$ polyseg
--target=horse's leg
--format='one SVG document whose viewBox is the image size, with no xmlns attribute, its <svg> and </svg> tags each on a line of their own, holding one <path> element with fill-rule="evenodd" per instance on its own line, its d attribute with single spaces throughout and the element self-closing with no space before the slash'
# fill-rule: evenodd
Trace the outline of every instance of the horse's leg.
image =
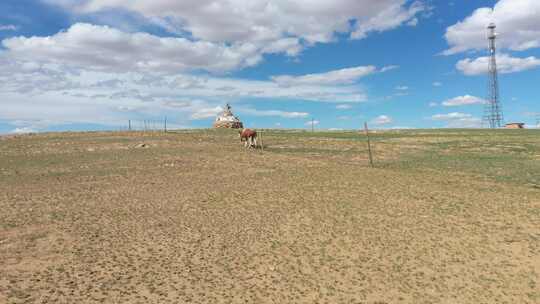
<svg viewBox="0 0 540 304">
<path fill-rule="evenodd" d="M 257 142 L 257 138 L 255 136 L 254 139 L 254 147 L 257 148 L 258 146 Z"/>
</svg>

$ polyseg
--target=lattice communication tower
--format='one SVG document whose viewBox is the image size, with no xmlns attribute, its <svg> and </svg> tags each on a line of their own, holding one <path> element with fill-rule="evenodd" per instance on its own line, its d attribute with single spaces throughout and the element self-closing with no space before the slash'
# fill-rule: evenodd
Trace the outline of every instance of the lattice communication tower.
<svg viewBox="0 0 540 304">
<path fill-rule="evenodd" d="M 499 128 L 503 126 L 504 120 L 499 92 L 499 86 L 496 57 L 496 32 L 495 34 L 496 25 L 492 22 L 488 27 L 489 53 L 488 76 L 488 97 L 484 109 L 483 124 L 490 128 Z"/>
</svg>

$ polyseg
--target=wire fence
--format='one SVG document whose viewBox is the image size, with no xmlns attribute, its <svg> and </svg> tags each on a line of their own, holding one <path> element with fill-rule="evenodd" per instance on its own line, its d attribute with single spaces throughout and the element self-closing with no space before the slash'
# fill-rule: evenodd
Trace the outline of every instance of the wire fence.
<svg viewBox="0 0 540 304">
<path fill-rule="evenodd" d="M 167 120 L 166 118 L 162 120 L 128 120 L 126 128 L 126 130 L 131 131 L 161 131 L 166 132 L 168 131 L 167 126 Z"/>
</svg>

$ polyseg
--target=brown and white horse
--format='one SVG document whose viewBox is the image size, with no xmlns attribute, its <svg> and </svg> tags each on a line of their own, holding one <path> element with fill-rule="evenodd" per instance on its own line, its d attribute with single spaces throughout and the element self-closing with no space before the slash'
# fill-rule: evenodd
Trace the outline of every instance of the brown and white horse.
<svg viewBox="0 0 540 304">
<path fill-rule="evenodd" d="M 242 143 L 245 139 L 245 146 L 246 148 L 257 147 L 257 135 L 256 131 L 249 129 L 243 128 L 239 133 L 240 140 Z"/>
</svg>

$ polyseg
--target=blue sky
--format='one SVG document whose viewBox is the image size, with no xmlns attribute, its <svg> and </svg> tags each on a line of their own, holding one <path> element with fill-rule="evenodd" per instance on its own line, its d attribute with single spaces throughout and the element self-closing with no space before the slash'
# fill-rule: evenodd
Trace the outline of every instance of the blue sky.
<svg viewBox="0 0 540 304">
<path fill-rule="evenodd" d="M 325 1 L 317 0 L 277 1 L 207 0 L 137 0 L 3 0 L 0 5 L 0 133 L 14 133 L 66 130 L 94 130 L 127 128 L 127 121 L 162 120 L 166 115 L 170 126 L 179 128 L 208 127 L 227 101 L 248 128 L 307 128 L 313 118 L 319 129 L 356 129 L 366 121 L 374 128 L 480 127 L 484 100 L 487 94 L 486 27 L 491 21 L 497 23 L 501 95 L 506 122 L 525 122 L 532 128 L 540 111 L 540 99 L 537 84 L 540 79 L 540 2 L 535 0 L 464 1 L 348 0 Z"/>
</svg>

